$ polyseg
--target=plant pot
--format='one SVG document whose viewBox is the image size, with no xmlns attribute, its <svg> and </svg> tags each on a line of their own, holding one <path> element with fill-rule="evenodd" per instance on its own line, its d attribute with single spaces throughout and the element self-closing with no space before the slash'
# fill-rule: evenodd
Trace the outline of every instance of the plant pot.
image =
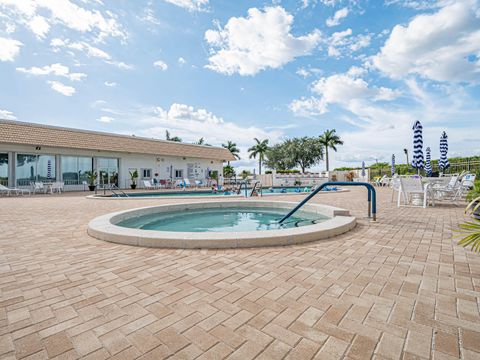
<svg viewBox="0 0 480 360">
<path fill-rule="evenodd" d="M 96 187 L 96 185 L 88 185 L 88 187 L 90 191 L 94 191 Z"/>
<path fill-rule="evenodd" d="M 136 189 L 137 185 L 135 184 L 131 184 L 130 186 L 132 190 Z"/>
</svg>

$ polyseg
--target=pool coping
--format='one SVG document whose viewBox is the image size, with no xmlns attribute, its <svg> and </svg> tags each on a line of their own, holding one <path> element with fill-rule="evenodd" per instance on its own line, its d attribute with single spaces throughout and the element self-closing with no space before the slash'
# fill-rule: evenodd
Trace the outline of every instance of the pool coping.
<svg viewBox="0 0 480 360">
<path fill-rule="evenodd" d="M 109 242 L 128 245 L 147 247 L 184 249 L 217 248 L 215 249 L 260 247 L 271 246 L 282 246 L 305 243 L 330 238 L 346 232 L 354 228 L 356 224 L 356 219 L 350 215 L 348 210 L 320 204 L 305 204 L 305 211 L 319 213 L 332 218 L 317 224 L 279 230 L 252 231 L 246 232 L 175 232 L 135 229 L 118 226 L 111 222 L 118 222 L 136 216 L 160 211 L 176 211 L 216 207 L 223 208 L 240 206 L 257 207 L 275 207 L 288 210 L 295 206 L 297 202 L 254 200 L 236 200 L 227 202 L 223 201 L 211 201 L 192 203 L 182 203 L 144 207 L 120 211 L 100 216 L 90 221 L 87 232 L 92 237 Z"/>
</svg>

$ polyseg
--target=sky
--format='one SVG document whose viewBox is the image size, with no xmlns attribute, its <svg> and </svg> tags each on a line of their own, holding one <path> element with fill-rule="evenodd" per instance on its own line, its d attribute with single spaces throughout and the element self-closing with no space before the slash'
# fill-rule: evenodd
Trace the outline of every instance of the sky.
<svg viewBox="0 0 480 360">
<path fill-rule="evenodd" d="M 219 145 L 231 139 L 240 147 L 242 159 L 232 165 L 252 170 L 257 162 L 248 158 L 247 150 L 254 138 L 267 139 L 273 144 L 294 136 L 318 136 L 328 129 L 335 128 L 345 143 L 331 157 L 331 167 L 352 166 L 390 160 L 395 153 L 397 163 L 406 162 L 403 149 L 413 147 L 413 124 L 417 119 L 423 123 L 425 147 L 431 146 L 433 159 L 439 158 L 439 138 L 444 130 L 449 136 L 449 156 L 480 156 L 480 4 L 478 0 L 291 0 L 261 1 L 168 0 L 0 0 L 0 118 L 163 139 L 166 130 L 188 142 L 194 142 L 203 137 L 208 144 Z M 322 161 L 314 170 L 325 169 Z"/>
</svg>

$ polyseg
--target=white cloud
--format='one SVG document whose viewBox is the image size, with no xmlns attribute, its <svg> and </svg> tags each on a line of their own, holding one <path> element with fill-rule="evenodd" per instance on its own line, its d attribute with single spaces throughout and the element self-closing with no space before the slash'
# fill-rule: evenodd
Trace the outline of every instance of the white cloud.
<svg viewBox="0 0 480 360">
<path fill-rule="evenodd" d="M 294 17 L 281 7 L 267 7 L 262 10 L 255 8 L 248 9 L 248 17 L 231 17 L 223 29 L 213 30 L 206 30 L 205 39 L 212 48 L 209 63 L 206 67 L 217 72 L 230 75 L 237 73 L 241 75 L 254 75 L 260 71 L 269 68 L 279 68 L 297 57 L 310 54 L 321 41 L 321 32 L 316 29 L 309 34 L 297 37 L 290 33 Z"/>
<path fill-rule="evenodd" d="M 424 14 L 414 17 L 406 26 L 396 25 L 379 53 L 372 58 L 372 64 L 384 73 L 393 78 L 401 78 L 410 74 L 416 74 L 424 78 L 439 81 L 447 81 L 477 83 L 480 81 L 480 20 L 478 2 L 473 0 L 456 1 L 431 14 Z"/>
<path fill-rule="evenodd" d="M 68 96 L 72 96 L 76 91 L 74 87 L 68 86 L 60 82 L 56 81 L 48 81 L 47 83 L 50 85 L 53 90 L 63 95 Z"/>
<path fill-rule="evenodd" d="M 113 87 L 117 86 L 117 83 L 115 82 L 106 81 L 105 80 L 104 85 L 108 87 Z"/>
<path fill-rule="evenodd" d="M 310 76 L 310 72 L 304 68 L 299 68 L 298 70 L 297 68 L 296 74 L 304 78 L 305 78 L 309 76 Z"/>
<path fill-rule="evenodd" d="M 13 61 L 14 59 L 18 54 L 20 50 L 20 47 L 23 45 L 20 41 L 12 39 L 0 37 L 0 61 Z"/>
<path fill-rule="evenodd" d="M 316 96 L 295 100 L 290 104 L 290 108 L 293 113 L 298 116 L 309 116 L 325 114 L 328 110 L 329 105 L 333 104 L 337 104 L 354 113 L 358 111 L 360 107 L 365 107 L 370 103 L 378 101 L 391 101 L 401 95 L 399 91 L 384 87 L 371 87 L 365 80 L 360 77 L 363 73 L 361 68 L 353 67 L 350 71 L 344 74 L 337 74 L 327 77 L 323 77 L 312 83 L 312 91 Z"/>
<path fill-rule="evenodd" d="M 112 60 L 106 60 L 105 62 L 108 64 L 118 67 L 119 69 L 126 70 L 130 70 L 134 69 L 134 65 L 128 64 L 124 62 L 120 61 Z"/>
<path fill-rule="evenodd" d="M 209 144 L 215 145 L 219 145 L 229 140 L 236 142 L 240 146 L 247 146 L 251 145 L 253 137 L 263 138 L 267 138 L 274 142 L 279 140 L 283 133 L 281 130 L 272 130 L 268 131 L 254 126 L 244 127 L 231 122 L 226 121 L 220 117 L 204 109 L 196 109 L 185 104 L 173 103 L 168 110 L 158 107 L 146 110 L 146 115 L 133 114 L 132 117 L 140 124 L 144 125 L 145 129 L 141 131 L 141 135 L 152 137 L 164 138 L 166 128 L 174 135 L 181 137 L 184 141 L 191 142 L 196 141 L 203 136 Z"/>
<path fill-rule="evenodd" d="M 179 57 L 178 60 L 178 64 L 181 66 L 185 65 L 187 62 L 183 57 Z"/>
<path fill-rule="evenodd" d="M 326 21 L 326 25 L 329 27 L 338 26 L 343 18 L 347 17 L 349 13 L 349 11 L 348 7 L 345 7 L 341 9 L 337 11 L 336 11 L 333 17 L 329 17 Z"/>
<path fill-rule="evenodd" d="M 43 39 L 49 31 L 50 30 L 50 26 L 46 19 L 42 16 L 37 15 L 32 18 L 28 21 L 28 26 L 33 33 L 40 39 Z"/>
<path fill-rule="evenodd" d="M 163 71 L 166 71 L 168 69 L 168 65 L 163 61 L 162 60 L 158 60 L 154 62 L 153 65 Z"/>
<path fill-rule="evenodd" d="M 9 120 L 16 120 L 17 118 L 12 112 L 4 109 L 0 109 L 0 119 Z"/>
<path fill-rule="evenodd" d="M 177 6 L 185 9 L 191 12 L 198 11 L 200 12 L 208 10 L 209 0 L 163 0 L 166 2 Z"/>
<path fill-rule="evenodd" d="M 67 78 L 72 81 L 79 81 L 83 78 L 87 76 L 86 74 L 82 73 L 72 73 L 68 67 L 63 65 L 59 63 L 55 63 L 55 64 L 43 66 L 44 67 L 33 67 L 29 68 L 19 67 L 16 68 L 17 71 L 28 74 L 37 76 L 44 75 L 51 75 L 63 77 Z"/>
<path fill-rule="evenodd" d="M 105 116 L 102 116 L 96 120 L 103 123 L 110 123 L 114 121 L 115 119 L 113 117 Z"/>
<path fill-rule="evenodd" d="M 103 13 L 98 10 L 87 10 L 68 0 L 0 0 L 0 7 L 10 11 L 10 15 L 15 18 L 18 23 L 25 24 L 38 36 L 42 38 L 47 34 L 50 28 L 48 22 L 52 24 L 60 24 L 74 30 L 84 33 L 94 33 L 99 41 L 108 36 L 126 38 L 126 34 L 118 23 L 115 16 L 109 10 Z"/>
<path fill-rule="evenodd" d="M 371 41 L 371 34 L 360 34 L 352 37 L 353 31 L 349 28 L 345 30 L 333 33 L 326 41 L 328 45 L 328 55 L 332 57 L 336 57 L 338 58 L 345 55 L 351 55 L 352 53 L 369 46 Z"/>
</svg>

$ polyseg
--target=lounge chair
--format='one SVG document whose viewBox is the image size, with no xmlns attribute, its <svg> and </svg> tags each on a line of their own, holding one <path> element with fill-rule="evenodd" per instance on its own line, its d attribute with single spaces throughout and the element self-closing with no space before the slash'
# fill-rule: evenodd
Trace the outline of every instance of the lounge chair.
<svg viewBox="0 0 480 360">
<path fill-rule="evenodd" d="M 184 178 L 183 180 L 183 184 L 185 188 L 190 187 L 191 187 L 191 184 L 188 178 Z"/>
<path fill-rule="evenodd" d="M 198 189 L 198 187 L 203 187 L 204 185 L 203 181 L 199 180 L 195 180 L 195 185 Z"/>
<path fill-rule="evenodd" d="M 400 182 L 397 205 L 398 207 L 402 206 L 401 201 L 403 197 L 403 206 L 421 206 L 419 201 L 420 199 L 424 209 L 428 205 L 429 195 L 429 184 L 423 185 L 420 178 L 399 178 Z"/>
<path fill-rule="evenodd" d="M 462 185 L 459 179 L 459 175 L 455 176 L 452 176 L 446 186 L 436 185 L 432 188 L 434 195 L 435 199 L 440 200 L 450 200 L 456 202 L 462 195 Z"/>
<path fill-rule="evenodd" d="M 469 190 L 474 187 L 474 185 L 476 178 L 476 174 L 466 174 L 461 181 L 461 185 L 465 190 Z"/>
<path fill-rule="evenodd" d="M 151 184 L 150 180 L 143 180 L 144 188 L 148 190 L 152 190 L 156 188 Z"/>
<path fill-rule="evenodd" d="M 395 191 L 396 192 L 398 193 L 400 190 L 400 178 L 396 175 L 391 179 L 390 184 L 391 189 L 392 187 L 392 192 L 391 203 L 392 201 L 393 203 Z"/>
<path fill-rule="evenodd" d="M 0 185 L 0 193 L 2 194 L 6 194 L 7 196 L 11 196 L 12 193 L 15 193 L 17 195 L 24 195 L 24 193 L 29 193 L 27 194 L 31 195 L 31 191 L 29 189 L 17 188 L 9 188 L 3 185 Z"/>
<path fill-rule="evenodd" d="M 388 184 L 387 177 L 387 175 L 383 175 L 382 177 L 377 179 L 374 183 L 375 186 L 384 186 Z"/>
</svg>

